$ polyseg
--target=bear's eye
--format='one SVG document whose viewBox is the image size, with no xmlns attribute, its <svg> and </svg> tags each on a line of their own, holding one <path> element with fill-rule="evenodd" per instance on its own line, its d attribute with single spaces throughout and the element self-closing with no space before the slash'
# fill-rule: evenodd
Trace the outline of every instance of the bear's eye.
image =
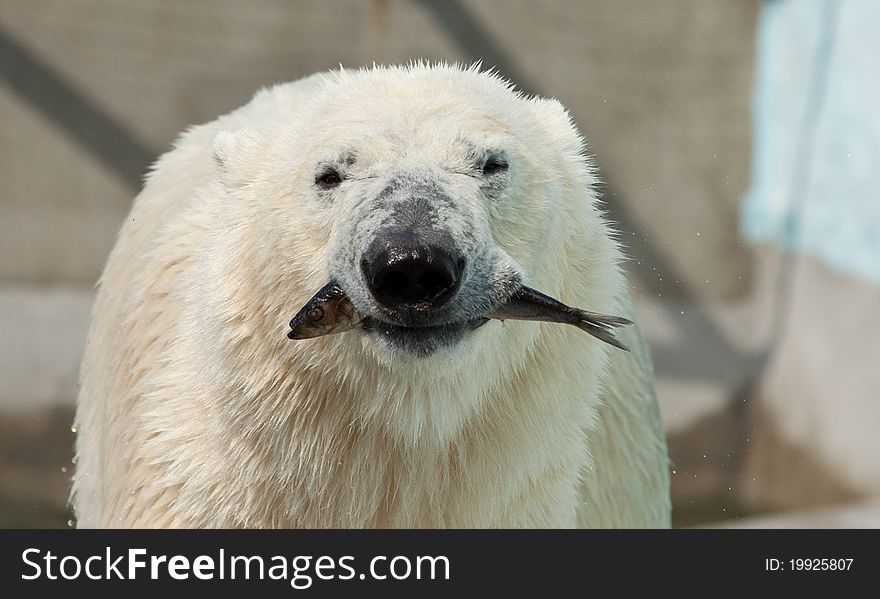
<svg viewBox="0 0 880 599">
<path fill-rule="evenodd" d="M 508 168 L 508 163 L 501 158 L 490 157 L 483 166 L 482 171 L 484 175 L 494 175 L 506 171 Z"/>
<path fill-rule="evenodd" d="M 341 184 L 342 180 L 342 176 L 334 169 L 328 169 L 320 174 L 316 179 L 316 185 L 325 190 L 334 188 Z"/>
</svg>

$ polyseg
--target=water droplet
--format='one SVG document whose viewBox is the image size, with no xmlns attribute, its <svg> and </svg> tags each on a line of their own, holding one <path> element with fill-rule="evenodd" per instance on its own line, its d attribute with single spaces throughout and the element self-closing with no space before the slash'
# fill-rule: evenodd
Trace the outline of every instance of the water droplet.
<svg viewBox="0 0 880 599">
<path fill-rule="evenodd" d="M 75 424 L 71 426 L 70 429 L 72 433 L 76 433 L 78 429 L 77 425 Z"/>
<path fill-rule="evenodd" d="M 698 231 L 696 234 L 697 237 L 700 237 L 701 235 L 700 231 L 699 233 Z"/>
<path fill-rule="evenodd" d="M 66 466 L 62 466 L 61 468 L 61 472 L 66 474 L 67 470 Z"/>
<path fill-rule="evenodd" d="M 74 523 L 72 519 L 69 519 L 67 522 L 67 526 L 71 528 L 73 527 Z"/>
<path fill-rule="evenodd" d="M 683 310 L 680 311 L 681 315 L 684 315 L 685 313 L 685 311 Z"/>
<path fill-rule="evenodd" d="M 673 476 L 674 475 L 678 472 L 674 469 L 672 471 Z"/>
</svg>

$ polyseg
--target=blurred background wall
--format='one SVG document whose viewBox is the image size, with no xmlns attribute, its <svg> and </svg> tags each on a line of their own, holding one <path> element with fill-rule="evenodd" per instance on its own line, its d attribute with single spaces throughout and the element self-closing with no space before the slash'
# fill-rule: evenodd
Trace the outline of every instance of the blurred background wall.
<svg viewBox="0 0 880 599">
<path fill-rule="evenodd" d="M 794 272 L 772 248 L 745 246 L 739 232 L 740 207 L 751 178 L 752 106 L 759 0 L 548 0 L 319 0 L 298 1 L 168 0 L 0 0 L 0 357 L 0 526 L 64 526 L 68 519 L 65 502 L 72 470 L 72 406 L 94 284 L 150 161 L 169 148 L 179 130 L 239 107 L 260 87 L 328 69 L 423 59 L 482 63 L 497 68 L 525 91 L 556 97 L 570 108 L 601 168 L 608 210 L 623 232 L 638 312 L 653 348 L 662 411 L 667 424 L 673 468 L 674 517 L 676 525 L 768 523 L 748 516 L 789 512 L 781 526 L 818 520 L 797 516 L 805 507 L 846 505 L 880 491 L 871 457 L 849 464 L 845 477 L 834 463 L 845 453 L 833 444 L 819 451 L 782 433 L 769 415 L 767 394 L 787 397 L 786 386 L 762 383 L 773 353 L 780 315 L 791 306 L 779 302 L 780 272 Z M 854 520 L 829 520 L 867 524 L 874 512 L 860 504 Z"/>
</svg>

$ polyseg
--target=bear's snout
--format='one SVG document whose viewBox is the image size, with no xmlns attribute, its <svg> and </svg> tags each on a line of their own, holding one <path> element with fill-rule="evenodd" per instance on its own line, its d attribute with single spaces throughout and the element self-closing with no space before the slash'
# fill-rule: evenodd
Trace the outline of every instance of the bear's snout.
<svg viewBox="0 0 880 599">
<path fill-rule="evenodd" d="M 448 235 L 431 231 L 420 233 L 408 228 L 394 227 L 381 232 L 375 238 L 362 258 L 361 269 L 367 288 L 380 305 L 391 311 L 434 309 L 444 305 L 455 295 L 460 285 L 465 266 L 465 260 Z"/>
</svg>

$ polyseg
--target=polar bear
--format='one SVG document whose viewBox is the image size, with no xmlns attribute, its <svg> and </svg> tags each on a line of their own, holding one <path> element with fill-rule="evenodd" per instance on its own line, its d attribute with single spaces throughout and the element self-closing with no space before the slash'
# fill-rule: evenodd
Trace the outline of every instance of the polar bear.
<svg viewBox="0 0 880 599">
<path fill-rule="evenodd" d="M 82 367 L 72 504 L 79 527 L 666 527 L 670 521 L 668 461 L 647 349 L 635 325 L 620 333 L 630 353 L 611 347 L 573 327 L 550 323 L 493 320 L 477 328 L 467 323 L 500 297 L 511 276 L 570 305 L 608 314 L 631 315 L 619 244 L 597 205 L 594 170 L 568 112 L 555 100 L 524 96 L 495 74 L 453 65 L 414 65 L 320 74 L 258 92 L 250 103 L 210 123 L 192 128 L 155 164 L 119 235 L 102 276 Z M 338 281 L 371 326 L 302 342 L 286 338 L 289 318 L 328 280 Z M 390 240 L 448 271 L 423 273 L 444 299 L 427 311 L 408 309 L 406 281 L 382 297 L 367 279 Z M 389 317 L 385 305 L 394 294 L 404 308 Z"/>
</svg>

